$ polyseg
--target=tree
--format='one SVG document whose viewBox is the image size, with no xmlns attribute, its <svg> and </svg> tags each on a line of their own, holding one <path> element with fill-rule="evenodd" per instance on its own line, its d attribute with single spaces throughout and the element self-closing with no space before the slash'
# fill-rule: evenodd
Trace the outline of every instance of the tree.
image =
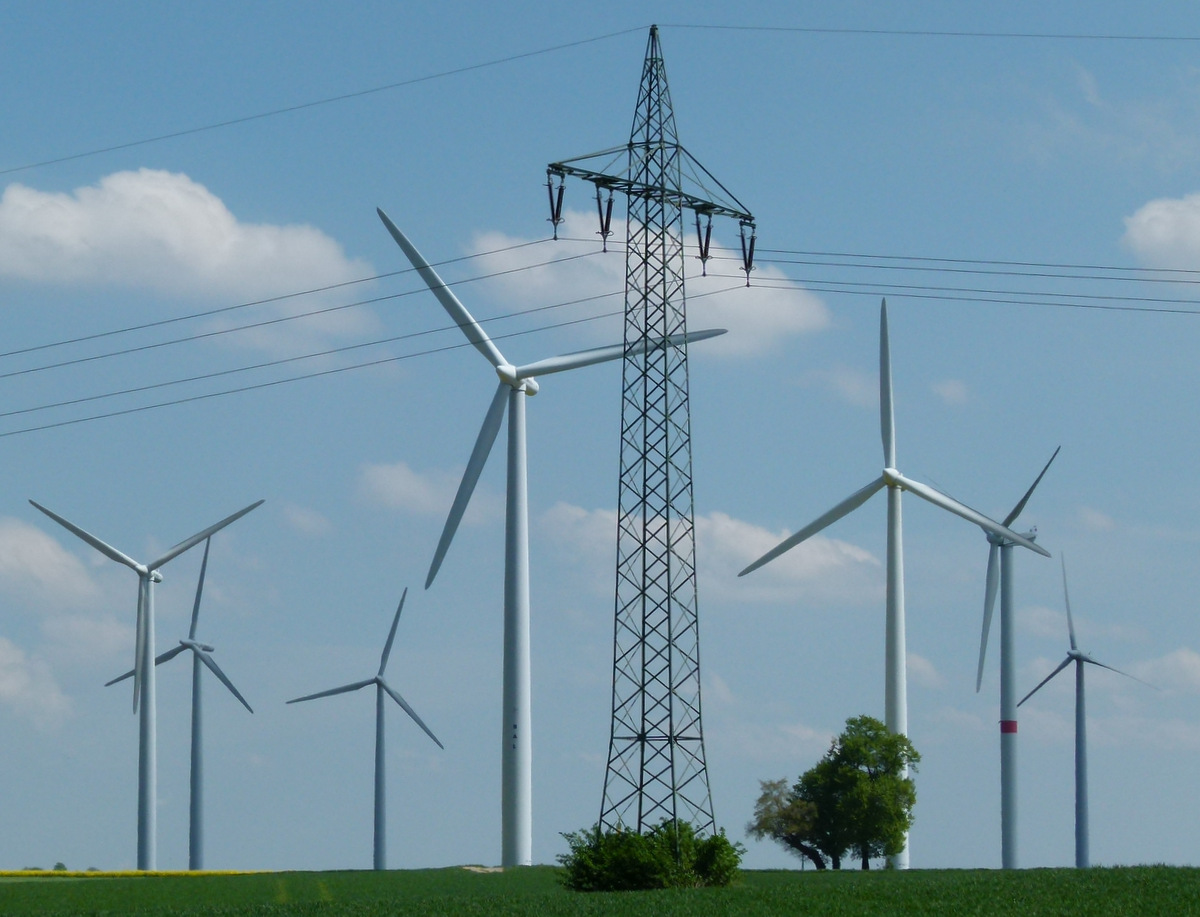
<svg viewBox="0 0 1200 917">
<path fill-rule="evenodd" d="M 644 834 L 621 826 L 605 831 L 598 824 L 589 830 L 562 834 L 571 850 L 557 858 L 563 867 L 562 880 L 567 888 L 577 891 L 613 891 L 689 887 L 726 886 L 737 880 L 744 847 L 728 840 L 723 830 L 706 837 L 698 837 L 693 825 L 685 821 L 665 820 Z"/>
<path fill-rule="evenodd" d="M 834 739 L 827 754 L 800 778 L 787 794 L 784 781 L 765 781 L 748 832 L 757 837 L 771 837 L 822 866 L 826 857 L 834 869 L 840 869 L 842 857 L 850 850 L 862 860 L 862 869 L 868 869 L 871 857 L 891 856 L 903 849 L 905 835 L 912 823 L 916 787 L 906 771 L 915 770 L 920 757 L 907 737 L 889 732 L 882 722 L 866 715 L 848 719 L 843 733 Z"/>
<path fill-rule="evenodd" d="M 860 716 L 847 720 L 846 727 L 831 750 L 843 780 L 843 811 L 849 824 L 850 847 L 861 859 L 863 869 L 868 869 L 870 857 L 894 856 L 903 849 L 906 835 L 912 823 L 916 797 L 914 780 L 907 773 L 914 770 L 921 757 L 906 736 L 892 733 L 878 720 L 868 716 Z"/>
<path fill-rule="evenodd" d="M 789 791 L 786 778 L 776 780 L 760 781 L 761 794 L 756 803 L 753 820 L 746 825 L 747 834 L 759 839 L 769 838 L 779 842 L 800 856 L 808 858 L 818 869 L 826 869 L 826 862 L 819 849 L 812 844 L 812 835 L 816 814 L 816 807 L 810 802 L 799 798 Z"/>
</svg>

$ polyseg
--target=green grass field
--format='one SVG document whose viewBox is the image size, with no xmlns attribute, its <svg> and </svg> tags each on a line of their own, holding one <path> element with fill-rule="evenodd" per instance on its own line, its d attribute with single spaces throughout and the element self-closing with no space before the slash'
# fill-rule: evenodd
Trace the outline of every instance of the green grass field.
<svg viewBox="0 0 1200 917">
<path fill-rule="evenodd" d="M 758 915 L 846 917 L 893 915 L 1129 915 L 1135 917 L 1200 914 L 1200 868 L 1155 867 L 1033 870 L 1014 872 L 960 870 L 892 872 L 831 872 L 751 871 L 735 888 L 600 894 L 572 893 L 560 888 L 555 867 L 533 867 L 502 873 L 475 873 L 460 868 L 383 872 L 334 872 L 129 876 L 54 874 L 0 879 L 0 914 L 245 915 L 533 915 L 537 917 L 620 914 L 624 917 L 692 917 Z"/>
</svg>

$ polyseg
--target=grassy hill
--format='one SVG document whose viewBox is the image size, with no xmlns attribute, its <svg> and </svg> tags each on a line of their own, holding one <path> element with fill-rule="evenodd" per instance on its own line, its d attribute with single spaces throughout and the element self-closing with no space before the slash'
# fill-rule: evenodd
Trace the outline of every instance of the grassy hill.
<svg viewBox="0 0 1200 917">
<path fill-rule="evenodd" d="M 1133 917 L 1200 915 L 1200 869 L 1152 866 L 1077 870 L 1050 869 L 1009 872 L 982 870 L 914 870 L 906 872 L 840 872 L 750 871 L 732 888 L 582 895 L 561 889 L 554 867 L 533 867 L 498 873 L 457 868 L 385 872 L 355 871 L 234 874 L 154 874 L 57 873 L 7 874 L 0 878 L 0 914 L 9 915 L 259 915 L 364 915 L 530 915 L 548 917 L 619 914 L 623 917 L 725 917 L 804 917 L 881 917 L 885 915 L 1021 915 L 1129 915 Z"/>
</svg>

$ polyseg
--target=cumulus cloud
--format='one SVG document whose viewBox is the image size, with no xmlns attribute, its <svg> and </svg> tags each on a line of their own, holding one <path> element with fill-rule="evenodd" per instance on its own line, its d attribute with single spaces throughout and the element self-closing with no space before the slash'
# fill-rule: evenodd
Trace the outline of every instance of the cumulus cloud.
<svg viewBox="0 0 1200 917">
<path fill-rule="evenodd" d="M 49 667 L 44 661 L 28 657 L 24 651 L 7 639 L 0 637 L 0 702 L 16 713 L 28 718 L 40 726 L 47 727 L 56 725 L 70 713 L 70 703 L 59 687 Z"/>
<path fill-rule="evenodd" d="M 327 533 L 333 528 L 327 517 L 317 511 L 291 503 L 284 505 L 284 516 L 286 521 L 294 530 L 307 535 L 322 535 Z"/>
<path fill-rule="evenodd" d="M 1125 219 L 1125 231 L 1122 241 L 1145 264 L 1156 267 L 1194 269 L 1200 266 L 1200 192 L 1178 198 L 1161 198 L 1149 202 Z"/>
<path fill-rule="evenodd" d="M 64 550 L 58 542 L 39 529 L 14 518 L 0 518 L 0 590 L 58 608 L 73 607 L 94 599 L 100 592 L 86 569 L 76 556 Z"/>
<path fill-rule="evenodd" d="M 238 296 L 253 296 L 305 289 L 368 275 L 372 270 L 364 262 L 348 260 L 339 244 L 312 226 L 241 223 L 217 196 L 184 174 L 142 169 L 115 173 L 70 193 L 44 192 L 19 184 L 9 185 L 0 199 L 0 275 L 42 282 L 82 284 L 117 284 L 179 295 L 203 293 Z"/>
<path fill-rule="evenodd" d="M 970 399 L 966 384 L 960 380 L 949 379 L 933 384 L 932 389 L 947 405 L 963 405 Z"/>
<path fill-rule="evenodd" d="M 499 275 L 489 282 L 496 295 L 515 308 L 528 308 L 550 302 L 580 301 L 578 305 L 555 310 L 556 322 L 610 311 L 614 315 L 592 324 L 596 339 L 620 341 L 622 334 L 621 318 L 625 272 L 623 246 L 616 246 L 606 255 L 597 255 L 596 217 L 567 210 L 560 241 L 553 246 L 519 246 L 528 241 L 496 232 L 482 233 L 475 237 L 472 248 L 478 253 L 491 252 L 482 258 L 485 272 Z M 685 256 L 689 328 L 723 327 L 730 333 L 704 344 L 705 351 L 733 356 L 752 355 L 778 347 L 788 336 L 815 332 L 826 328 L 831 320 L 826 306 L 813 294 L 788 284 L 784 273 L 768 265 L 757 266 L 747 289 L 736 266 L 742 256 L 720 246 L 713 240 L 709 276 L 702 278 L 699 263 L 690 245 Z M 625 239 L 625 223 L 613 220 L 613 239 Z"/>
<path fill-rule="evenodd" d="M 937 690 L 945 687 L 945 679 L 937 670 L 931 661 L 920 655 L 911 652 L 906 655 L 908 677 L 916 684 L 923 687 Z"/>
<path fill-rule="evenodd" d="M 115 286 L 189 299 L 223 299 L 230 304 L 320 288 L 374 274 L 369 263 L 347 257 L 339 243 L 309 224 L 279 225 L 241 222 L 215 194 L 185 174 L 146 169 L 109 174 L 96 184 L 65 192 L 45 192 L 19 184 L 8 185 L 0 199 L 0 275 L 38 283 L 80 286 Z M 361 334 L 378 326 L 374 315 L 361 307 L 308 316 L 330 302 L 326 297 L 305 296 L 262 305 L 255 319 L 306 316 L 295 321 L 242 331 L 221 339 L 233 345 L 291 353 L 326 343 L 332 337 Z M 233 319 L 213 319 L 209 327 L 225 330 Z"/>
<path fill-rule="evenodd" d="M 832 601 L 857 602 L 873 600 L 882 594 L 881 563 L 870 552 L 846 542 L 817 535 L 751 575 L 740 579 L 737 572 L 780 542 L 788 533 L 771 531 L 720 512 L 695 517 L 697 572 L 703 596 L 721 601 Z M 540 521 L 558 549 L 569 552 L 576 562 L 588 568 L 589 581 L 597 588 L 611 589 L 615 552 L 616 512 L 611 510 L 587 510 L 561 502 L 543 515 Z"/>
<path fill-rule="evenodd" d="M 831 391 L 842 400 L 857 407 L 870 408 L 878 407 L 879 401 L 879 388 L 878 377 L 842 365 L 829 370 L 815 370 L 807 377 L 821 387 Z"/>
<path fill-rule="evenodd" d="M 440 471 L 418 472 L 402 461 L 391 464 L 366 464 L 360 469 L 359 492 L 365 500 L 390 508 L 419 515 L 443 516 L 448 513 L 462 475 Z M 503 505 L 501 498 L 477 488 L 473 494 L 463 521 L 469 524 L 476 524 L 499 515 Z"/>
<path fill-rule="evenodd" d="M 1169 692 L 1176 694 L 1200 694 L 1200 654 L 1187 647 L 1181 647 L 1158 659 L 1142 662 L 1130 667 L 1130 673 Z"/>
<path fill-rule="evenodd" d="M 803 761 L 815 758 L 828 751 L 834 733 L 817 729 L 802 723 L 755 723 L 742 716 L 723 715 L 718 709 L 715 724 L 710 726 L 710 734 L 714 743 L 722 746 L 726 752 L 739 758 L 765 762 L 790 761 Z"/>
<path fill-rule="evenodd" d="M 1112 531 L 1115 527 L 1115 522 L 1112 517 L 1094 508 L 1085 506 L 1079 509 L 1079 519 L 1084 528 L 1094 531 Z"/>
</svg>

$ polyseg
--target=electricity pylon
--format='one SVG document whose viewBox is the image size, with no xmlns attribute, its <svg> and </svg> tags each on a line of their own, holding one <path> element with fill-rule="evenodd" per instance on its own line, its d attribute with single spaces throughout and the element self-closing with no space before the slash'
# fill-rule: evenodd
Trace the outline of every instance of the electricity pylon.
<svg viewBox="0 0 1200 917">
<path fill-rule="evenodd" d="M 708 260 L 712 217 L 725 216 L 739 220 L 747 283 L 753 259 L 754 223 L 752 215 L 679 144 L 656 25 L 651 28 L 629 144 L 548 165 L 551 221 L 556 230 L 562 219 L 562 187 L 567 175 L 593 182 L 605 241 L 610 232 L 613 193 L 623 193 L 628 201 L 623 374 L 611 734 L 600 825 L 645 831 L 666 820 L 691 822 L 698 832 L 711 833 L 714 823 L 703 742 L 686 342 L 651 348 L 649 341 L 674 339 L 686 331 L 683 232 L 683 209 L 694 211 L 702 263 Z"/>
</svg>

